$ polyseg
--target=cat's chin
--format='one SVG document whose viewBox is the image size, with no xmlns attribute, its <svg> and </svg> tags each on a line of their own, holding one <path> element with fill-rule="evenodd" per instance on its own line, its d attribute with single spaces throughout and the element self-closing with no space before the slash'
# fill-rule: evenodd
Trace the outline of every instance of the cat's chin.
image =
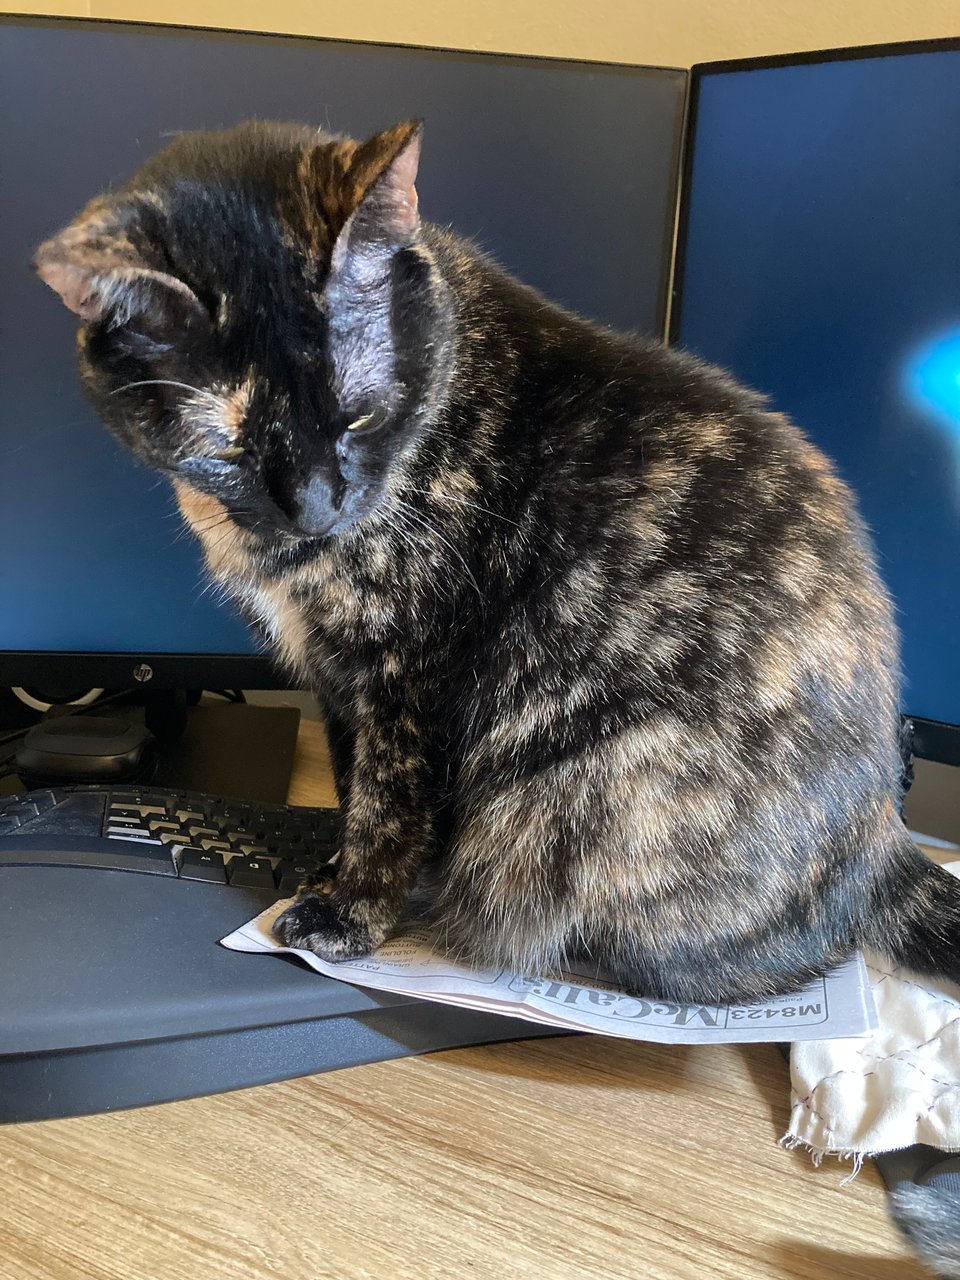
<svg viewBox="0 0 960 1280">
<path fill-rule="evenodd" d="M 296 570 L 311 562 L 330 549 L 333 541 L 330 537 L 310 537 L 296 538 L 288 536 L 281 539 L 269 540 L 261 540 L 260 549 L 260 559 L 266 569 L 275 573 Z"/>
<path fill-rule="evenodd" d="M 339 529 L 333 529 L 323 535 L 287 534 L 273 538 L 260 538 L 260 554 L 262 563 L 273 572 L 284 572 L 298 569 L 324 555 L 333 552 L 346 541 Z M 346 526 L 351 530 L 356 530 L 359 521 Z"/>
</svg>

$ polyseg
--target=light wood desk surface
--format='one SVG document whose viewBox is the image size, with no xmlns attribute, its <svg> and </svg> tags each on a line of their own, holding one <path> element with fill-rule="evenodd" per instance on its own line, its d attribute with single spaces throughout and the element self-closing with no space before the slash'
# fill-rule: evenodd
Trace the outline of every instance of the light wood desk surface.
<svg viewBox="0 0 960 1280">
<path fill-rule="evenodd" d="M 807 1156 L 776 1145 L 788 1122 L 788 1067 L 773 1046 L 663 1047 L 585 1036 L 466 1049 L 350 1069 L 233 1093 L 113 1114 L 0 1128 L 0 1280 L 511 1280 L 689 1280 L 779 1278 L 802 1280 L 919 1280 L 927 1274 L 908 1254 L 887 1217 L 879 1177 L 870 1165 L 846 1188 L 840 1185 L 849 1168 L 832 1161 L 816 1171 Z M 320 726 L 303 723 L 291 800 L 296 803 L 332 802 L 329 767 Z"/>
</svg>

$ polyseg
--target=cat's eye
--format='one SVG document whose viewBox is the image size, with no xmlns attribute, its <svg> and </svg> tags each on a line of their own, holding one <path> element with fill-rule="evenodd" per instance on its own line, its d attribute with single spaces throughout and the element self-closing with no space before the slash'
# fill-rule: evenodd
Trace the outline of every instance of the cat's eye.
<svg viewBox="0 0 960 1280">
<path fill-rule="evenodd" d="M 341 444 L 345 446 L 351 440 L 373 436 L 389 421 L 389 414 L 381 407 L 374 407 L 371 411 L 359 416 L 348 423 L 343 430 L 340 438 Z"/>
<path fill-rule="evenodd" d="M 346 426 L 347 433 L 361 433 L 365 430 L 373 429 L 371 428 L 377 424 L 377 415 L 374 413 L 368 413 L 356 419 Z"/>
</svg>

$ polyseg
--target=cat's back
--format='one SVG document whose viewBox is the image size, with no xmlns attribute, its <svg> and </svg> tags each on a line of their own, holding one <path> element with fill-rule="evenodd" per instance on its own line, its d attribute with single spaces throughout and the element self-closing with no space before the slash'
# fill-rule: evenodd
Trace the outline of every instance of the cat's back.
<svg viewBox="0 0 960 1280">
<path fill-rule="evenodd" d="M 710 587 L 714 604 L 739 588 L 757 609 L 779 617 L 843 594 L 879 624 L 890 608 L 875 569 L 872 550 L 852 494 L 831 463 L 790 418 L 770 407 L 765 398 L 692 354 L 586 322 L 559 309 L 538 312 L 530 361 L 535 371 L 519 381 L 514 411 L 537 440 L 542 519 L 553 527 L 556 545 L 575 559 L 594 556 L 632 580 L 693 596 Z"/>
<path fill-rule="evenodd" d="M 524 651 L 524 678 L 516 681 L 516 702 L 523 703 L 531 671 L 551 687 L 582 690 L 570 703 L 570 714 L 605 705 L 619 724 L 661 713 L 682 728 L 711 726 L 754 758 L 780 759 L 825 737 L 839 750 L 875 743 L 887 774 L 896 766 L 890 744 L 897 703 L 897 646 L 890 605 L 852 495 L 831 464 L 797 426 L 727 374 L 686 353 L 580 320 L 509 280 L 496 277 L 488 287 L 487 310 L 503 309 L 512 382 L 499 446 L 505 457 L 522 458 L 530 477 L 518 508 L 517 560 L 528 555 L 526 572 L 516 573 L 505 643 Z"/>
<path fill-rule="evenodd" d="M 559 518 L 566 512 L 576 521 L 590 502 L 600 523 L 626 505 L 653 502 L 663 521 L 696 509 L 696 527 L 705 535 L 712 529 L 738 533 L 741 553 L 747 544 L 771 548 L 786 539 L 817 542 L 835 559 L 844 547 L 864 548 L 863 531 L 852 496 L 827 459 L 787 417 L 769 406 L 765 396 L 738 383 L 730 374 L 686 352 L 636 334 L 619 332 L 571 313 L 520 282 L 459 238 L 431 227 L 431 246 L 454 284 L 460 312 L 462 382 L 472 396 L 487 390 L 502 403 L 501 434 L 494 447 L 533 463 Z"/>
</svg>

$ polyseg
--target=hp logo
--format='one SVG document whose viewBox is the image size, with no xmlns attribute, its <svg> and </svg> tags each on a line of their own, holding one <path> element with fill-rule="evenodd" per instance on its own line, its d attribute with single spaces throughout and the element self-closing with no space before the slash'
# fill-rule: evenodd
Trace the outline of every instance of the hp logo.
<svg viewBox="0 0 960 1280">
<path fill-rule="evenodd" d="M 150 681 L 154 676 L 153 668 L 143 662 L 133 669 L 133 679 L 139 683 L 145 683 Z"/>
</svg>

